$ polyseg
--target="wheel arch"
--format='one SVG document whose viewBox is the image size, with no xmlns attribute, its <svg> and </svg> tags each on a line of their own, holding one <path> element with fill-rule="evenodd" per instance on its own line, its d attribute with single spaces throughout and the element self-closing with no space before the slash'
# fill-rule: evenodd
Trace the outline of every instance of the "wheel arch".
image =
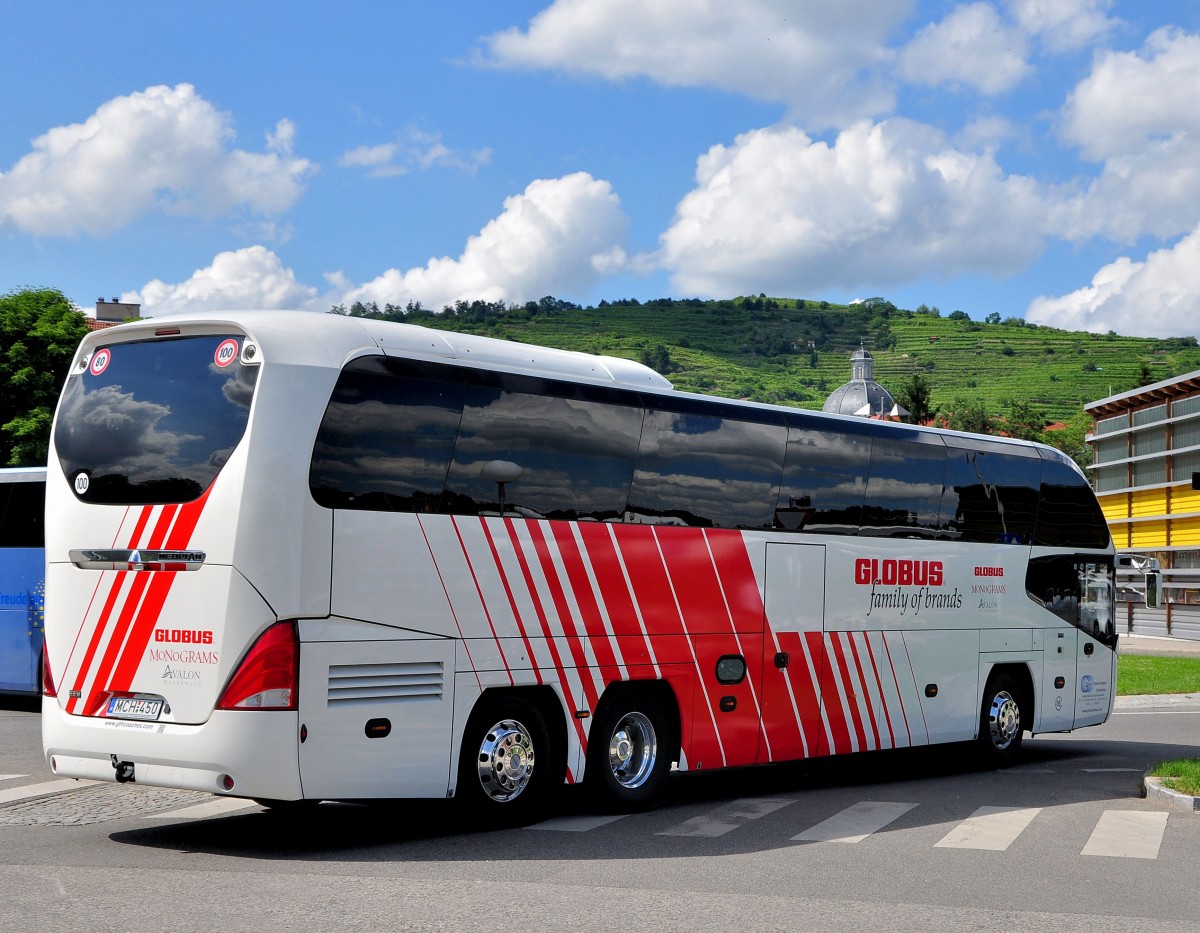
<svg viewBox="0 0 1200 933">
<path fill-rule="evenodd" d="M 455 751 L 456 761 L 461 760 L 462 746 L 465 742 L 472 722 L 500 701 L 507 698 L 519 698 L 532 705 L 543 718 L 552 744 L 552 751 L 556 761 L 561 762 L 563 771 L 562 779 L 566 781 L 568 738 L 567 734 L 568 724 L 561 697 L 549 684 L 536 685 L 518 685 L 485 688 L 475 699 L 463 722 L 463 731 L 458 742 L 459 748 Z"/>
<path fill-rule="evenodd" d="M 646 694 L 659 701 L 673 718 L 674 731 L 672 735 L 673 743 L 668 751 L 672 761 L 677 760 L 681 750 L 682 736 L 682 720 L 681 707 L 677 696 L 671 684 L 666 679 L 643 679 L 645 680 L 615 681 L 607 686 L 598 701 L 595 709 L 589 720 L 588 743 L 589 748 L 594 737 L 591 725 L 600 720 L 609 707 L 631 695 Z M 586 754 L 581 778 L 586 779 Z"/>
<path fill-rule="evenodd" d="M 1016 698 L 1022 713 L 1021 731 L 1032 732 L 1035 718 L 1035 702 L 1036 698 L 1033 675 L 1027 662 L 1005 662 L 992 664 L 982 683 L 976 706 L 981 704 L 990 684 L 998 677 L 1006 675 L 1011 678 L 1019 694 Z"/>
</svg>

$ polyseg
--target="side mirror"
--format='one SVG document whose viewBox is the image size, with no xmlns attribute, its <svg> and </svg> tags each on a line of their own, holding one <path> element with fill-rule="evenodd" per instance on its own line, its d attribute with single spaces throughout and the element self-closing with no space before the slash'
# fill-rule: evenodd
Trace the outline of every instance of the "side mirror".
<svg viewBox="0 0 1200 933">
<path fill-rule="evenodd" d="M 1156 570 L 1146 571 L 1145 578 L 1145 607 L 1155 609 L 1160 608 L 1161 602 L 1161 572 Z"/>
</svg>

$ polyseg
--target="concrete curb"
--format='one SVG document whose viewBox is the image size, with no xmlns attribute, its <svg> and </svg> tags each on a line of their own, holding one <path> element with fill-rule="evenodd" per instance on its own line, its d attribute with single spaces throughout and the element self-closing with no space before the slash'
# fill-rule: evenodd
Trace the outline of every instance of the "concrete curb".
<svg viewBox="0 0 1200 933">
<path fill-rule="evenodd" d="M 1178 792 L 1163 786 L 1161 778 L 1148 775 L 1144 775 L 1144 794 L 1147 799 L 1167 806 L 1172 809 L 1194 812 L 1200 811 L 1200 798 Z"/>
</svg>

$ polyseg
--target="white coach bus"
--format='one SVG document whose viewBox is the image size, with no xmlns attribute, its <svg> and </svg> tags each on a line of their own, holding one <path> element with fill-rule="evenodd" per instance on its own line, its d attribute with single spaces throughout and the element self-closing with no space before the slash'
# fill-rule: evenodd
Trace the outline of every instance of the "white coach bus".
<svg viewBox="0 0 1200 933">
<path fill-rule="evenodd" d="M 215 313 L 133 323 L 87 335 L 76 355 L 55 417 L 47 487 L 44 752 L 55 775 L 201 790 L 268 801 L 458 796 L 499 817 L 535 814 L 559 785 L 587 781 L 615 808 L 636 809 L 656 799 L 673 764 L 687 771 L 973 739 L 999 765 L 1016 755 L 1023 733 L 1061 732 L 1106 721 L 1114 699 L 1113 544 L 1090 487 L 1072 462 L 1048 446 L 683 394 L 651 370 L 631 362 L 342 316 L 276 311 Z"/>
</svg>

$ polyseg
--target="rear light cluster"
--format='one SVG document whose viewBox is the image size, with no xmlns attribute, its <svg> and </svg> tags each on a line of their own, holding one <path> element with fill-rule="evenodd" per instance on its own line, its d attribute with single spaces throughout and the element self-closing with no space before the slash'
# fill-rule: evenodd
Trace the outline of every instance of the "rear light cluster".
<svg viewBox="0 0 1200 933">
<path fill-rule="evenodd" d="M 56 697 L 57 693 L 50 666 L 48 653 L 43 646 L 42 657 L 42 695 L 48 697 Z"/>
<path fill-rule="evenodd" d="M 297 710 L 299 649 L 295 621 L 284 621 L 271 626 L 257 640 L 246 655 L 231 678 L 217 704 L 217 709 Z"/>
</svg>

